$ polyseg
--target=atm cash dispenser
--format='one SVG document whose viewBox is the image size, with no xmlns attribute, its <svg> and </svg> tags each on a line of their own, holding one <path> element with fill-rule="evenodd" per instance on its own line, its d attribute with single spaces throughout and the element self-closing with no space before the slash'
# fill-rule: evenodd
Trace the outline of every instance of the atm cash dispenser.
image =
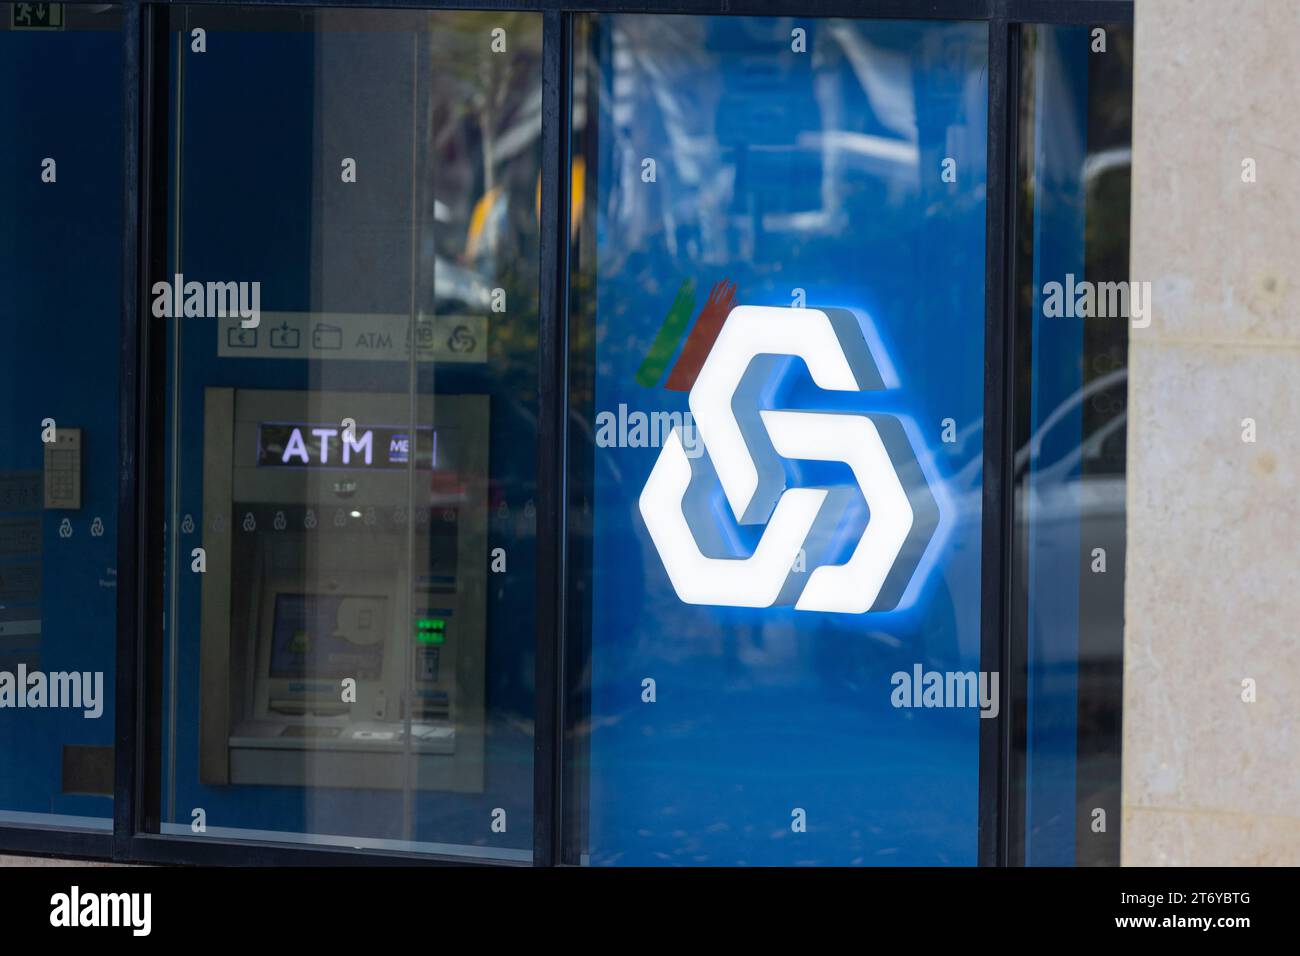
<svg viewBox="0 0 1300 956">
<path fill-rule="evenodd" d="M 207 559 L 201 610 L 201 779 L 208 784 L 420 789 L 480 792 L 483 785 L 488 396 L 481 395 L 422 396 L 394 395 L 209 388 L 205 396 L 203 543 Z M 346 694 L 348 678 L 355 682 L 355 700 Z"/>
</svg>

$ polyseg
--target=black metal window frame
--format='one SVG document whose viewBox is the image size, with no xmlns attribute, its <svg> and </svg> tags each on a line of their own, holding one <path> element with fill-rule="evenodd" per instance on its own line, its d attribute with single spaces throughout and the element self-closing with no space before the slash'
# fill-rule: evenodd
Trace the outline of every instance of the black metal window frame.
<svg viewBox="0 0 1300 956">
<path fill-rule="evenodd" d="M 562 866 L 565 674 L 567 567 L 566 472 L 569 243 L 569 160 L 573 17 L 592 12 L 826 18 L 982 21 L 988 25 L 988 86 L 981 618 L 981 669 L 1004 673 L 998 718 L 980 722 L 978 861 L 982 865 L 1012 865 L 1011 826 L 1024 815 L 1015 805 L 1012 755 L 1017 744 L 1013 684 L 1024 671 L 1024 649 L 1012 637 L 1015 235 L 1021 27 L 1034 24 L 1132 24 L 1133 0 L 539 0 L 190 0 L 186 3 L 119 1 L 123 19 L 123 234 L 118 485 L 118 560 L 113 811 L 112 830 L 0 825 L 0 853 L 145 863 L 240 865 L 510 864 L 492 860 L 162 834 L 147 814 L 149 792 L 157 793 L 156 761 L 161 735 L 161 592 L 164 441 L 156 385 L 165 368 L 160 335 L 153 334 L 144 305 L 151 278 L 166 271 L 166 13 L 169 6 L 308 7 L 534 12 L 542 16 L 542 174 L 540 271 L 536 673 L 532 866 Z"/>
</svg>

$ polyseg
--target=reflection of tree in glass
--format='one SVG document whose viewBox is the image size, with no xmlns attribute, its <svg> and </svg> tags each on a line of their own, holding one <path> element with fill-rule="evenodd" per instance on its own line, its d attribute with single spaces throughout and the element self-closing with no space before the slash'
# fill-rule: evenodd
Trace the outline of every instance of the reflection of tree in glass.
<svg viewBox="0 0 1300 956">
<path fill-rule="evenodd" d="M 421 291 L 422 308 L 445 314 L 465 309 L 489 318 L 489 369 L 525 408 L 535 404 L 539 227 L 536 206 L 540 160 L 541 17 L 524 13 L 441 12 L 430 16 L 431 29 L 424 35 L 422 82 L 427 92 L 422 99 L 421 202 L 421 276 L 432 278 Z M 505 312 L 492 312 L 493 289 L 504 290 Z M 494 30 L 504 30 L 505 52 L 492 52 Z"/>
</svg>

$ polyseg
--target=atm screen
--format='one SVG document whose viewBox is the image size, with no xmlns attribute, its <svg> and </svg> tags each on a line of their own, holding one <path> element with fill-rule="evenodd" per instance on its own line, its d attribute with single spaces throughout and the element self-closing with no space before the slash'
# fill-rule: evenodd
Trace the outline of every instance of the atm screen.
<svg viewBox="0 0 1300 956">
<path fill-rule="evenodd" d="M 386 628 L 387 597 L 382 596 L 288 593 L 275 594 L 269 677 L 274 678 L 332 678 L 353 677 L 359 680 L 372 680 L 381 678 Z"/>
</svg>

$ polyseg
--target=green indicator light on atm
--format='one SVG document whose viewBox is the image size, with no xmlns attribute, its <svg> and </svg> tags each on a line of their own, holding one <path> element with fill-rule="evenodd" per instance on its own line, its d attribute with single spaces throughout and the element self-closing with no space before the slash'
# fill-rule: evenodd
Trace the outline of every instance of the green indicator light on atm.
<svg viewBox="0 0 1300 956">
<path fill-rule="evenodd" d="M 445 642 L 446 619 L 436 618 L 419 618 L 417 622 L 417 630 L 416 634 L 417 642 L 423 644 L 440 644 Z"/>
</svg>

